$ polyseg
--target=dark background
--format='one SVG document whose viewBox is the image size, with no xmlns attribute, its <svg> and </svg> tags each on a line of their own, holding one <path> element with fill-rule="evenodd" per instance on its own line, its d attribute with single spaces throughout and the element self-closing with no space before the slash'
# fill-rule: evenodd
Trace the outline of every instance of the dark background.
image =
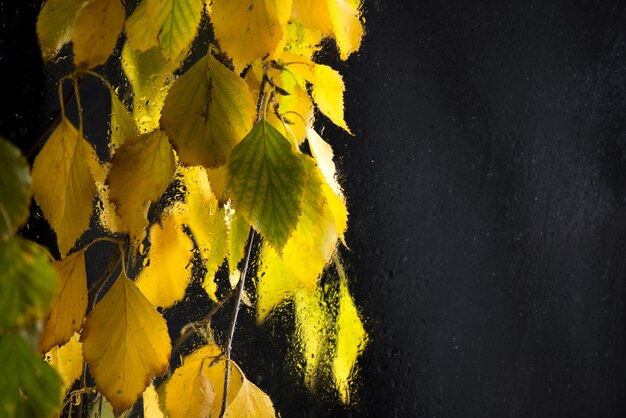
<svg viewBox="0 0 626 418">
<path fill-rule="evenodd" d="M 249 314 L 244 317 L 235 356 L 270 395 L 282 416 L 463 417 L 626 417 L 626 371 L 624 357 L 626 246 L 626 17 L 624 1 L 430 0 L 389 2 L 366 0 L 367 34 L 361 52 L 340 67 L 347 82 L 347 120 L 357 137 L 350 138 L 328 125 L 325 136 L 333 140 L 351 212 L 347 257 L 353 292 L 367 322 L 371 341 L 359 364 L 361 370 L 359 403 L 346 410 L 327 398 L 307 395 L 284 370 L 280 345 L 254 328 Z M 3 83 L 0 134 L 13 139 L 28 152 L 55 111 L 34 35 L 34 20 L 39 6 L 30 1 L 10 10 L 0 1 L 1 30 L 0 65 Z"/>
</svg>

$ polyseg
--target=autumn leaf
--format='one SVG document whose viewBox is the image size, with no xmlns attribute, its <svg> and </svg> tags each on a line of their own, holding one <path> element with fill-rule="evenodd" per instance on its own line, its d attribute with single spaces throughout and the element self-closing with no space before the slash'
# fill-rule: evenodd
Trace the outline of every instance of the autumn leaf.
<svg viewBox="0 0 626 418">
<path fill-rule="evenodd" d="M 126 19 L 125 26 L 125 30 L 129 44 L 134 51 L 142 52 L 154 47 L 158 46 L 157 34 L 148 14 L 148 10 L 149 2 L 145 0 L 139 2 L 139 3 L 130 16 Z"/>
<path fill-rule="evenodd" d="M 236 211 L 268 241 L 280 253 L 297 224 L 302 208 L 302 194 L 306 176 L 301 155 L 296 154 L 292 144 L 265 120 L 261 120 L 233 151 L 228 163 L 229 189 Z"/>
<path fill-rule="evenodd" d="M 221 0 L 213 0 L 210 13 L 215 35 L 222 49 L 232 58 L 236 73 L 242 72 L 243 68 L 258 58 L 272 57 L 274 51 L 282 51 L 285 28 L 291 12 L 292 0 L 245 0 L 241 1 Z"/>
<path fill-rule="evenodd" d="M 231 273 L 235 271 L 239 263 L 245 255 L 245 247 L 250 234 L 250 226 L 236 211 L 231 218 L 228 227 L 228 237 L 229 259 L 228 258 L 229 269 Z"/>
<path fill-rule="evenodd" d="M 186 224 L 192 233 L 206 267 L 206 273 L 203 282 L 203 286 L 207 293 L 213 300 L 217 300 L 215 293 L 218 289 L 214 279 L 215 274 L 227 255 L 228 248 L 227 243 L 227 227 L 224 209 L 220 208 L 217 200 L 211 189 L 205 169 L 198 166 L 181 169 L 181 178 L 186 189 L 185 202 L 180 202 L 175 205 L 173 212 L 180 222 Z"/>
<path fill-rule="evenodd" d="M 341 400 L 346 404 L 350 403 L 351 385 L 356 360 L 367 344 L 367 335 L 348 287 L 348 282 L 342 265 L 339 261 L 336 265 L 340 278 L 340 287 L 338 297 L 338 312 L 335 320 L 337 332 L 336 332 L 334 356 L 332 366 L 334 381 Z"/>
<path fill-rule="evenodd" d="M 216 167 L 224 164 L 233 149 L 251 129 L 256 112 L 254 100 L 246 84 L 242 79 L 219 62 L 210 53 L 193 65 L 189 71 L 175 81 L 168 93 L 162 113 L 161 124 L 178 153 L 181 162 L 186 165 L 203 165 L 207 167 Z"/>
<path fill-rule="evenodd" d="M 284 247 L 282 256 L 272 246 L 264 245 L 262 250 L 259 280 L 257 286 L 258 299 L 257 304 L 257 320 L 262 323 L 269 313 L 278 305 L 289 298 L 300 288 L 305 288 L 311 291 L 315 288 L 319 277 L 335 251 L 338 235 L 335 222 L 327 204 L 326 198 L 322 191 L 323 182 L 316 170 L 313 162 L 310 158 L 304 160 L 307 177 L 303 194 L 303 210 L 296 228 Z"/>
<path fill-rule="evenodd" d="M 43 354 L 56 345 L 62 345 L 69 341 L 73 334 L 82 328 L 83 319 L 86 313 L 88 300 L 87 281 L 84 251 L 79 251 L 54 264 L 60 279 L 60 290 L 45 322 L 38 347 Z"/>
<path fill-rule="evenodd" d="M 147 7 L 147 15 L 157 37 L 159 46 L 163 55 L 170 64 L 170 69 L 174 70 L 187 55 L 192 42 L 196 35 L 200 22 L 204 5 L 203 0 L 145 0 Z"/>
<path fill-rule="evenodd" d="M 321 49 L 321 44 L 324 37 L 323 31 L 317 29 L 313 26 L 309 25 L 305 25 L 297 18 L 290 21 L 286 28 L 286 40 L 284 48 L 284 52 L 294 55 L 302 56 L 310 60 L 313 55 Z M 316 1 L 316 6 L 308 10 L 306 16 L 312 16 L 318 10 L 324 6 L 324 2 Z M 296 5 L 303 1 L 294 0 L 294 15 L 296 12 Z"/>
<path fill-rule="evenodd" d="M 33 352 L 24 339 L 18 335 L 9 333 L 0 337 L 0 358 L 4 359 L 2 373 L 0 373 L 0 416 L 16 418 L 49 417 L 59 408 L 61 399 L 61 379 L 54 369 Z"/>
<path fill-rule="evenodd" d="M 104 297 L 96 305 L 87 318 L 81 338 L 84 357 L 100 390 L 111 404 L 116 415 L 129 408 L 146 388 L 153 377 L 163 374 L 166 368 L 171 351 L 171 344 L 165 320 L 131 280 L 122 272 Z"/>
<path fill-rule="evenodd" d="M 147 387 L 142 396 L 143 404 L 143 416 L 147 418 L 165 418 L 165 414 L 163 412 L 161 408 L 161 403 L 159 399 L 159 395 L 152 384 Z"/>
<path fill-rule="evenodd" d="M 58 290 L 58 280 L 56 272 L 50 263 L 44 250 L 38 245 L 31 241 L 19 237 L 15 237 L 7 241 L 0 243 L 0 292 L 0 306 L 2 306 L 2 315 L 0 315 L 0 331 L 29 325 L 32 320 L 42 318 L 47 312 Z"/>
<path fill-rule="evenodd" d="M 37 18 L 37 34 L 44 61 L 50 61 L 57 55 L 62 47 L 71 40 L 74 31 L 76 20 L 82 9 L 86 6 L 87 2 L 76 0 L 46 0 Z"/>
<path fill-rule="evenodd" d="M 299 355 L 304 365 L 301 371 L 303 375 L 305 385 L 310 389 L 315 389 L 318 378 L 318 371 L 321 365 L 328 361 L 327 355 L 332 349 L 329 342 L 329 335 L 332 331 L 331 320 L 326 310 L 326 304 L 323 298 L 322 292 L 318 289 L 312 291 L 302 288 L 295 292 L 293 298 L 296 329 L 295 334 Z"/>
<path fill-rule="evenodd" d="M 72 37 L 74 53 L 74 63 L 77 68 L 91 68 L 105 63 L 114 50 L 123 26 L 125 15 L 124 9 L 120 0 L 97 0 L 88 2 L 79 14 Z"/>
<path fill-rule="evenodd" d="M 175 170 L 175 159 L 173 151 L 165 135 L 160 131 L 153 131 L 124 144 L 116 153 L 111 162 L 111 168 L 106 181 L 109 188 L 110 199 L 116 206 L 116 210 L 123 221 L 125 228 L 130 234 L 134 242 L 138 242 L 143 236 L 144 230 L 148 225 L 147 212 L 150 203 L 158 199 L 166 189 Z"/>
<path fill-rule="evenodd" d="M 81 375 L 83 370 L 83 366 L 82 345 L 79 341 L 79 333 L 74 333 L 70 340 L 60 347 L 57 345 L 51 348 L 44 356 L 46 362 L 52 366 L 62 378 L 63 382 L 61 392 L 65 393 Z"/>
<path fill-rule="evenodd" d="M 90 143 L 85 140 L 64 116 L 35 159 L 32 173 L 34 197 L 57 236 L 58 247 L 62 255 L 67 254 L 77 240 L 89 226 L 89 222 L 92 211 L 92 206 L 97 190 L 91 167 L 99 164 L 98 159 Z"/>
<path fill-rule="evenodd" d="M 225 360 L 220 360 L 213 364 L 217 357 L 221 355 L 221 350 L 213 344 L 209 344 L 198 349 L 191 354 L 185 357 L 182 364 L 168 381 L 166 387 L 166 406 L 172 418 L 182 417 L 189 418 L 220 417 L 224 390 Z M 225 412 L 225 417 L 275 417 L 272 403 L 268 396 L 246 378 L 241 369 L 231 360 L 231 375 L 229 383 L 227 408 Z M 194 401 L 189 403 L 190 397 Z"/>
<path fill-rule="evenodd" d="M 11 237 L 27 220 L 29 213 L 30 200 L 32 194 L 31 177 L 28 163 L 17 148 L 8 141 L 0 137 L 0 241 L 5 241 Z"/>
<path fill-rule="evenodd" d="M 140 273 L 136 282 L 137 286 L 145 296 L 153 305 L 168 308 L 184 298 L 186 289 L 191 279 L 191 261 L 193 246 L 189 238 L 184 232 L 181 225 L 175 216 L 168 214 L 162 218 L 162 225 L 154 224 L 150 231 L 150 241 L 151 245 L 148 255 L 149 263 Z"/>
<path fill-rule="evenodd" d="M 163 105 L 169 86 L 171 76 L 167 62 L 158 48 L 154 47 L 142 52 L 136 51 L 126 42 L 123 48 L 120 61 L 123 71 L 131 86 L 133 94 L 133 115 L 140 133 L 146 133 L 159 128 L 159 121 Z"/>
<path fill-rule="evenodd" d="M 110 136 L 109 149 L 113 153 L 128 140 L 140 135 L 136 124 L 131 114 L 115 92 L 111 90 L 111 106 L 110 129 L 111 131 Z"/>
</svg>

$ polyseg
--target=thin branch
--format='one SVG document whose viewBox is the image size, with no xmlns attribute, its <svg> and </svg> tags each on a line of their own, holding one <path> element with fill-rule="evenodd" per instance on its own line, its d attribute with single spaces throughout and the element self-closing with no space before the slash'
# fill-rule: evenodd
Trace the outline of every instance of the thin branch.
<svg viewBox="0 0 626 418">
<path fill-rule="evenodd" d="M 245 281 L 251 258 L 252 250 L 255 238 L 255 232 L 253 228 L 250 229 L 247 252 L 243 269 L 237 288 L 237 294 L 230 324 L 225 353 L 226 360 L 225 369 L 225 375 L 221 413 L 219 418 L 224 418 L 228 402 L 228 390 L 230 375 L 232 343 L 234 336 L 238 314 L 245 285 Z"/>
</svg>

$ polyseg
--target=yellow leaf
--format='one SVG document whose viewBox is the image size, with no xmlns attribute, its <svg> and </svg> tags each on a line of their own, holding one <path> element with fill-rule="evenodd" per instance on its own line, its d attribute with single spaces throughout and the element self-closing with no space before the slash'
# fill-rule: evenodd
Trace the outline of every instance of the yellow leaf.
<svg viewBox="0 0 626 418">
<path fill-rule="evenodd" d="M 37 33 L 44 61 L 48 61 L 54 58 L 59 52 L 62 47 L 71 40 L 77 18 L 83 8 L 88 3 L 82 0 L 47 0 L 44 4 L 38 16 L 37 23 Z"/>
<path fill-rule="evenodd" d="M 98 387 L 113 407 L 116 415 L 130 407 L 145 389 L 153 378 L 164 373 L 171 353 L 171 344 L 165 320 L 150 303 L 133 282 L 122 272 L 113 285 L 87 318 L 81 338 L 83 345 L 83 353 Z"/>
<path fill-rule="evenodd" d="M 98 0 L 89 2 L 79 15 L 72 38 L 74 51 L 74 63 L 77 68 L 91 68 L 105 63 L 114 50 L 118 39 L 121 32 L 125 17 L 125 12 L 120 0 Z"/>
<path fill-rule="evenodd" d="M 262 323 L 269 313 L 278 305 L 292 296 L 297 289 L 304 288 L 312 291 L 316 286 L 319 276 L 335 251 L 338 236 L 335 221 L 329 208 L 322 190 L 323 183 L 311 159 L 305 159 L 305 167 L 308 174 L 304 190 L 303 203 L 303 210 L 296 229 L 284 247 L 282 257 L 269 245 L 263 245 L 261 257 L 260 278 L 257 285 L 257 320 Z"/>
<path fill-rule="evenodd" d="M 158 37 L 158 43 L 162 54 L 170 64 L 170 69 L 175 70 L 186 56 L 195 37 L 201 20 L 203 9 L 203 0 L 145 0 L 147 7 L 147 14 L 149 18 L 149 23 Z"/>
<path fill-rule="evenodd" d="M 193 247 L 191 240 L 184 232 L 176 217 L 171 215 L 166 215 L 162 221 L 162 226 L 154 224 L 150 231 L 150 238 L 149 263 L 140 273 L 136 281 L 136 285 L 153 305 L 168 308 L 184 298 L 186 289 L 191 279 L 191 259 Z"/>
<path fill-rule="evenodd" d="M 45 360 L 53 367 L 61 377 L 63 381 L 62 393 L 66 392 L 81 375 L 83 370 L 83 364 L 82 345 L 79 341 L 79 334 L 74 333 L 70 340 L 61 346 L 55 346 L 48 351 L 45 356 Z"/>
<path fill-rule="evenodd" d="M 177 369 L 167 383 L 166 388 L 166 404 L 172 418 L 182 417 L 191 418 L 220 417 L 223 395 L 225 367 L 226 362 L 223 358 L 214 365 L 210 365 L 221 354 L 221 350 L 213 344 L 202 347 L 184 358 L 182 366 Z M 266 418 L 275 416 L 272 403 L 268 396 L 246 378 L 241 370 L 235 363 L 231 361 L 231 374 L 229 382 L 227 407 L 225 417 L 235 418 L 256 417 Z M 204 380 L 211 384 L 213 391 L 212 396 L 207 394 L 208 383 L 199 384 Z M 192 402 L 181 402 L 182 399 L 194 399 L 197 408 L 192 408 Z"/>
<path fill-rule="evenodd" d="M 34 161 L 32 176 L 34 195 L 46 218 L 56 233 L 59 249 L 63 256 L 71 249 L 76 241 L 89 226 L 89 222 L 92 211 L 92 205 L 96 192 L 96 186 L 90 166 L 99 164 L 93 148 L 79 133 L 65 117 L 60 122 Z"/>
<path fill-rule="evenodd" d="M 305 27 L 317 30 L 326 35 L 332 35 L 333 32 L 328 2 L 337 0 L 293 0 L 293 10 L 292 17 L 298 20 Z"/>
<path fill-rule="evenodd" d="M 177 152 L 182 163 L 186 165 L 202 165 L 206 167 L 216 167 L 224 164 L 233 148 L 242 140 L 252 127 L 256 112 L 254 100 L 245 82 L 238 76 L 223 65 L 209 53 L 197 62 L 182 76 L 175 81 L 170 89 L 163 108 L 160 127 L 166 132 Z"/>
<path fill-rule="evenodd" d="M 133 116 L 141 133 L 145 133 L 159 128 L 159 121 L 163 105 L 169 86 L 171 74 L 168 70 L 168 65 L 157 46 L 142 52 L 134 51 L 127 41 L 122 49 L 121 62 L 122 68 L 132 88 L 134 96 L 133 103 Z"/>
<path fill-rule="evenodd" d="M 166 406 L 171 418 L 202 418 L 209 417 L 215 402 L 216 394 L 216 390 L 211 381 L 205 374 L 205 370 L 219 353 L 213 346 L 208 346 L 198 350 L 193 354 L 185 358 L 182 364 L 168 381 L 166 385 Z"/>
<path fill-rule="evenodd" d="M 305 289 L 299 289 L 294 296 L 294 303 L 297 346 L 304 363 L 304 370 L 302 370 L 305 384 L 309 389 L 314 389 L 315 387 L 318 370 L 321 363 L 326 360 L 323 356 L 332 349 L 329 343 L 328 338 L 330 327 L 329 319 L 324 307 L 325 303 L 319 288 L 315 291 L 311 292 Z"/>
<path fill-rule="evenodd" d="M 149 2 L 144 0 L 140 2 L 133 12 L 125 22 L 125 31 L 127 35 L 128 42 L 134 50 L 142 52 L 154 47 L 158 46 L 158 35 L 154 27 L 148 14 L 148 6 Z"/>
<path fill-rule="evenodd" d="M 159 398 L 159 395 L 152 384 L 147 387 L 142 396 L 143 400 L 143 416 L 146 418 L 165 418 L 165 415 L 161 409 Z"/>
<path fill-rule="evenodd" d="M 347 279 L 342 267 L 339 263 L 338 270 L 341 279 L 340 284 L 338 308 L 338 313 L 335 321 L 337 329 L 335 354 L 332 363 L 332 367 L 335 385 L 339 393 L 341 401 L 346 404 L 350 403 L 351 383 L 357 358 L 363 350 L 367 342 L 367 336 L 353 299 L 349 292 L 348 288 Z"/>
<path fill-rule="evenodd" d="M 245 0 L 241 1 L 223 0 L 212 0 L 211 19 L 216 37 L 221 47 L 232 59 L 236 72 L 241 72 L 243 68 L 258 58 L 272 57 L 276 51 L 282 51 L 285 38 L 284 34 L 286 25 L 291 13 L 292 0 Z"/>
<path fill-rule="evenodd" d="M 148 224 L 147 211 L 151 202 L 157 200 L 166 189 L 175 170 L 175 159 L 173 151 L 165 135 L 160 131 L 153 131 L 125 144 L 117 151 L 112 160 L 111 169 L 107 178 L 111 201 L 116 205 L 116 210 L 124 224 L 124 230 L 128 231 L 135 243 L 140 241 Z"/>
<path fill-rule="evenodd" d="M 182 179 L 187 191 L 184 204 L 180 203 L 176 205 L 175 212 L 180 222 L 188 225 L 196 241 L 207 270 L 203 285 L 208 294 L 213 300 L 217 300 L 215 294 L 217 287 L 213 277 L 226 257 L 228 249 L 227 240 L 227 228 L 224 210 L 220 208 L 217 200 L 211 189 L 205 170 L 200 166 L 181 169 Z"/>
<path fill-rule="evenodd" d="M 362 23 L 360 17 L 361 0 L 327 0 L 333 34 L 339 50 L 341 59 L 346 60 L 350 54 L 358 50 L 360 46 L 361 40 L 364 32 Z"/>
<path fill-rule="evenodd" d="M 335 70 L 328 66 L 324 65 L 316 64 L 314 68 L 314 75 L 315 79 L 311 80 L 312 86 L 312 95 L 315 102 L 320 111 L 325 115 L 335 124 L 351 134 L 350 130 L 346 124 L 344 117 L 344 100 L 343 96 L 345 88 L 341 75 Z"/>
<path fill-rule="evenodd" d="M 207 176 L 213 192 L 221 206 L 228 200 L 227 187 L 227 173 L 226 166 L 222 166 L 217 168 L 211 169 L 206 169 Z"/>
<path fill-rule="evenodd" d="M 111 109 L 110 128 L 111 132 L 110 136 L 109 147 L 112 153 L 128 140 L 137 136 L 139 132 L 131 114 L 114 91 L 111 91 Z"/>
<path fill-rule="evenodd" d="M 333 152 L 331 146 L 327 143 L 311 128 L 307 128 L 307 137 L 311 152 L 317 162 L 318 168 L 322 175 L 326 183 L 322 187 L 322 191 L 326 197 L 327 203 L 335 221 L 338 234 L 345 246 L 344 235 L 347 226 L 348 214 L 342 189 L 337 180 L 336 175 L 336 169 L 333 160 Z"/>
<path fill-rule="evenodd" d="M 50 310 L 40 337 L 39 350 L 45 353 L 56 345 L 64 345 L 78 331 L 82 328 L 82 324 L 87 308 L 88 299 L 87 282 L 84 251 L 78 251 L 62 260 L 54 263 L 60 279 L 60 291 Z"/>
<path fill-rule="evenodd" d="M 299 20 L 293 20 L 288 23 L 286 30 L 286 40 L 284 48 L 285 53 L 301 56 L 311 59 L 313 55 L 321 49 L 321 43 L 324 36 L 322 32 L 311 27 L 305 27 Z M 320 2 L 318 6 L 308 11 L 306 15 L 313 15 L 314 11 L 319 7 L 323 7 L 323 2 Z M 294 0 L 294 14 L 296 5 L 299 0 Z"/>
</svg>

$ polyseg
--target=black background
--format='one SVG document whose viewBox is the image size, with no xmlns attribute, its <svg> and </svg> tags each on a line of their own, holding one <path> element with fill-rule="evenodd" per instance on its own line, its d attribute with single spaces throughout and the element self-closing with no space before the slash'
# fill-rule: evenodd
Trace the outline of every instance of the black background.
<svg viewBox="0 0 626 418">
<path fill-rule="evenodd" d="M 234 357 L 271 396 L 282 416 L 465 417 L 626 417 L 626 374 L 624 358 L 626 243 L 626 18 L 624 1 L 459 1 L 430 0 L 389 2 L 366 0 L 367 35 L 360 53 L 341 66 L 347 85 L 347 121 L 357 136 L 351 138 L 328 125 L 324 134 L 335 146 L 351 213 L 347 258 L 354 296 L 367 322 L 371 341 L 361 361 L 359 403 L 346 410 L 326 398 L 307 395 L 282 367 L 283 350 L 275 337 L 255 328 L 249 315 L 245 315 Z M 28 151 L 53 113 L 54 105 L 38 54 L 33 22 L 39 6 L 28 1 L 13 10 L 1 3 L 2 28 L 0 60 L 3 84 L 0 132 Z"/>
</svg>

